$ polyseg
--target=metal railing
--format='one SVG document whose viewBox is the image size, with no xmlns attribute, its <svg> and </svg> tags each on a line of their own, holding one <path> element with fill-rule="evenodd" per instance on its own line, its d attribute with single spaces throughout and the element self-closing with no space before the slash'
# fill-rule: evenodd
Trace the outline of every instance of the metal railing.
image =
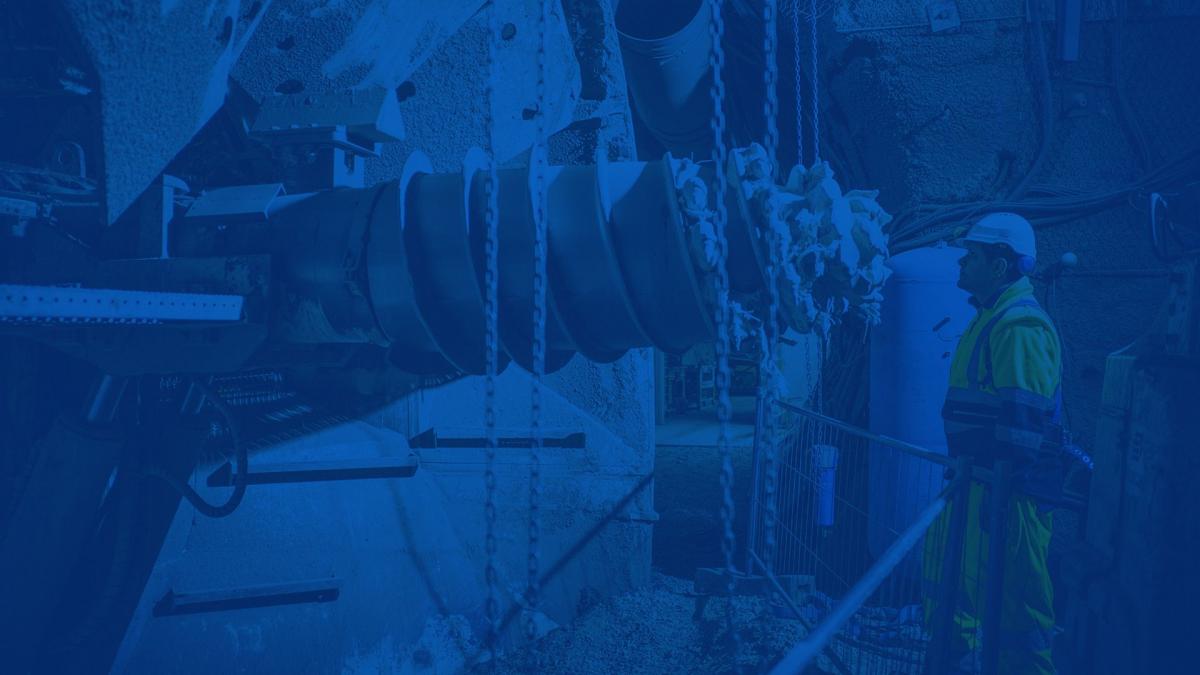
<svg viewBox="0 0 1200 675">
<path fill-rule="evenodd" d="M 799 620 L 808 635 L 779 660 L 774 673 L 796 673 L 813 666 L 825 671 L 861 674 L 968 672 L 996 673 L 1003 558 L 1009 479 L 1005 462 L 990 472 L 903 441 L 882 436 L 793 404 L 777 401 L 772 410 L 779 433 L 775 439 L 757 437 L 745 569 L 767 577 L 778 614 Z M 966 536 L 969 517 L 990 532 L 991 547 L 982 536 Z M 986 485 L 986 490 L 972 490 L 972 485 Z"/>
</svg>

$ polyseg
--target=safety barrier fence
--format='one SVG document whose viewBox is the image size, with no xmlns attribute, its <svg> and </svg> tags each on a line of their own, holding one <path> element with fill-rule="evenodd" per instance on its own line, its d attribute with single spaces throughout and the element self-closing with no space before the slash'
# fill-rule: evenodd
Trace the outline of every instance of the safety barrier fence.
<svg viewBox="0 0 1200 675">
<path fill-rule="evenodd" d="M 1009 478 L 1006 463 L 988 471 L 902 441 L 885 437 L 787 402 L 772 405 L 773 424 L 758 424 L 745 569 L 768 578 L 772 604 L 780 616 L 795 618 L 806 628 L 807 636 L 784 656 L 773 673 L 797 673 L 811 667 L 827 672 L 867 674 L 971 672 L 996 673 L 1000 601 L 1002 587 Z M 764 427 L 780 429 L 771 439 Z"/>
</svg>

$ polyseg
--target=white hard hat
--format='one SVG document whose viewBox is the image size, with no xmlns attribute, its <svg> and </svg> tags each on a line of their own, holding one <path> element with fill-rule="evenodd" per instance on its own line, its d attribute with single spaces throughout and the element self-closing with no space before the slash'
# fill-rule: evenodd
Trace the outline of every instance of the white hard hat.
<svg viewBox="0 0 1200 675">
<path fill-rule="evenodd" d="M 1031 259 L 1036 259 L 1036 245 L 1033 227 L 1025 218 L 1013 213 L 1002 212 L 986 215 L 974 224 L 960 241 L 970 241 L 988 244 L 1006 244 L 1019 256 L 1026 256 Z"/>
</svg>

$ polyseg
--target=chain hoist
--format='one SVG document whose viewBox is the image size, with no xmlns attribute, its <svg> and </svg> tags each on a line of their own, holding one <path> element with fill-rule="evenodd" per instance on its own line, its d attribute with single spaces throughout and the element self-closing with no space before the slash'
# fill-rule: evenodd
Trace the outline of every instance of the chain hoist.
<svg viewBox="0 0 1200 675">
<path fill-rule="evenodd" d="M 728 190 L 727 171 L 728 152 L 724 136 L 726 121 L 723 106 L 726 93 L 723 78 L 725 58 L 722 42 L 725 30 L 720 0 L 709 0 L 711 50 L 709 56 L 712 77 L 710 96 L 713 106 L 713 116 L 710 124 L 714 145 L 712 153 L 715 178 L 715 220 L 714 225 L 717 254 L 715 281 L 716 375 L 718 431 L 718 446 L 721 462 L 722 503 L 720 513 L 722 522 L 721 545 L 727 579 L 727 621 L 733 648 L 733 658 L 735 670 L 740 649 L 740 638 L 734 626 L 733 601 L 737 573 L 734 563 L 735 540 L 733 531 L 734 505 L 732 494 L 734 476 L 729 434 L 732 406 L 730 397 L 731 375 L 729 360 L 731 311 L 729 293 L 727 224 L 728 214 L 725 198 Z"/>
<path fill-rule="evenodd" d="M 811 105 L 813 165 L 820 164 L 819 80 L 818 57 L 818 17 L 817 0 L 810 0 L 810 12 L 809 16 L 811 59 Z"/>
<path fill-rule="evenodd" d="M 762 16 L 764 27 L 763 48 L 765 63 L 763 75 L 764 91 L 764 102 L 763 107 L 765 123 L 764 138 L 764 149 L 772 164 L 773 175 L 777 176 L 779 172 L 776 163 L 778 153 L 779 137 L 777 122 L 779 106 L 777 95 L 778 69 L 777 24 L 777 0 L 764 0 Z"/>
<path fill-rule="evenodd" d="M 813 160 L 810 166 L 816 166 L 820 161 L 819 65 L 818 32 L 818 13 L 817 0 L 810 0 L 808 13 L 811 68 L 810 114 L 813 154 Z M 803 118 L 801 28 L 801 0 L 793 0 L 791 7 L 791 25 L 792 29 L 795 109 L 795 127 L 797 163 L 803 171 L 804 165 Z M 812 405 L 819 412 L 823 412 L 823 366 L 828 337 L 824 334 L 817 348 L 815 369 L 816 373 Z M 822 427 L 815 433 L 814 442 L 826 444 L 829 440 L 829 430 Z"/>
<path fill-rule="evenodd" d="M 818 15 L 817 0 L 810 0 L 809 26 L 810 30 L 811 68 L 811 120 L 813 155 L 813 167 L 821 164 L 820 135 L 819 63 L 818 34 Z M 824 364 L 828 357 L 831 345 L 829 331 L 823 331 L 818 349 L 818 358 L 816 382 L 816 410 L 824 414 Z M 829 446 L 833 440 L 833 432 L 825 425 L 821 425 L 818 443 Z M 828 528 L 822 532 L 828 535 Z"/>
<path fill-rule="evenodd" d="M 496 79 L 497 45 L 500 33 L 498 8 L 493 0 L 488 13 L 485 101 L 485 148 L 487 159 L 485 224 L 486 230 L 484 253 L 485 261 L 485 379 L 484 402 L 485 434 L 485 547 L 486 558 L 485 577 L 487 589 L 485 612 L 487 624 L 486 647 L 493 670 L 496 662 L 496 645 L 498 638 L 499 616 L 496 523 L 496 476 L 495 471 L 497 444 L 496 421 L 496 382 L 499 364 L 498 305 L 499 272 L 498 259 L 498 163 L 494 144 L 495 126 L 493 108 L 496 102 Z"/>
<path fill-rule="evenodd" d="M 540 594 L 540 548 L 541 454 L 543 443 L 541 416 L 542 381 L 545 373 L 547 297 L 547 200 L 546 173 L 547 168 L 546 125 L 546 49 L 549 0 L 539 0 L 538 26 L 535 143 L 530 159 L 533 182 L 534 242 L 532 355 L 530 468 L 526 606 L 527 614 L 525 628 L 527 639 L 532 642 L 538 636 L 535 616 Z"/>
<path fill-rule="evenodd" d="M 767 319 L 763 327 L 765 337 L 760 369 L 760 385 L 762 389 L 762 413 L 759 417 L 763 432 L 755 436 L 764 439 L 764 490 L 765 512 L 764 533 L 765 545 L 762 560 L 768 572 L 773 571 L 773 560 L 776 543 L 776 496 L 778 476 L 775 402 L 778 398 L 777 379 L 778 321 L 779 302 L 778 275 L 782 259 L 781 238 L 775 228 L 769 226 L 766 231 L 769 254 L 767 273 L 768 305 Z M 776 90 L 778 77 L 777 54 L 777 13 L 776 0 L 764 0 L 763 13 L 764 34 L 763 47 L 765 61 L 764 76 L 765 98 L 764 106 L 765 128 L 764 146 L 772 166 L 776 167 L 779 141 L 777 126 L 778 104 Z"/>
</svg>

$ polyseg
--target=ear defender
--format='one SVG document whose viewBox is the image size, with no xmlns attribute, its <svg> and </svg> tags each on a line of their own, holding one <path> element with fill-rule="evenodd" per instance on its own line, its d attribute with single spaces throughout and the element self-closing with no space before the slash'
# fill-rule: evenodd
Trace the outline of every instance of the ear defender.
<svg viewBox="0 0 1200 675">
<path fill-rule="evenodd" d="M 1022 255 L 1017 258 L 1018 269 L 1022 275 L 1030 275 L 1034 270 L 1036 262 L 1032 256 Z"/>
</svg>

